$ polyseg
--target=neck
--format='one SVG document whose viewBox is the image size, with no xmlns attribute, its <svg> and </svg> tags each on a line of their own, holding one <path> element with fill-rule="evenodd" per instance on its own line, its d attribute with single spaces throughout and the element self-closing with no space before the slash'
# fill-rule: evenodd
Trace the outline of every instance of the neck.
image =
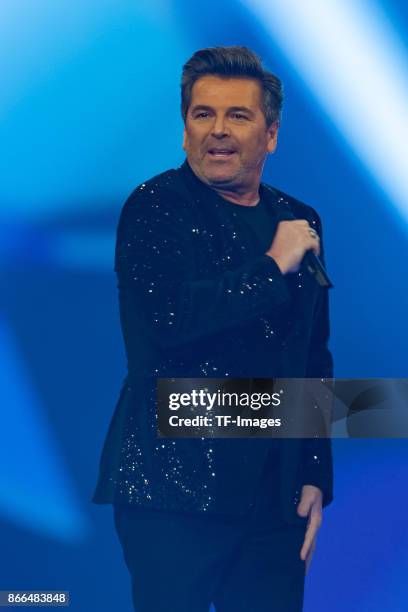
<svg viewBox="0 0 408 612">
<path fill-rule="evenodd" d="M 247 206 L 254 206 L 259 202 L 260 198 L 259 192 L 260 176 L 254 186 L 244 186 L 246 185 L 237 186 L 233 189 L 228 187 L 216 186 L 212 184 L 204 177 L 194 169 L 194 165 L 186 159 L 186 162 L 191 171 L 196 177 L 198 179 L 208 187 L 209 187 L 219 195 L 230 202 L 240 205 Z"/>
<path fill-rule="evenodd" d="M 231 191 L 227 189 L 222 189 L 214 187 L 210 185 L 212 189 L 217 192 L 220 196 L 229 201 L 239 205 L 248 206 L 254 206 L 258 203 L 260 198 L 259 193 L 259 186 L 255 189 L 241 193 L 235 191 Z"/>
</svg>

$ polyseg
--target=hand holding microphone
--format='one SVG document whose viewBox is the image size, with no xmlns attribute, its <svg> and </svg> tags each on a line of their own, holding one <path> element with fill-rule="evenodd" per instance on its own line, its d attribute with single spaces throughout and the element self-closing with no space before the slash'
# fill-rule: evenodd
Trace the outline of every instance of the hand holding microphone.
<svg viewBox="0 0 408 612">
<path fill-rule="evenodd" d="M 314 276 L 319 285 L 323 287 L 333 287 L 321 262 L 318 257 L 320 253 L 320 239 L 317 233 L 309 224 L 307 220 L 301 219 L 296 219 L 290 212 L 279 213 L 278 222 L 278 227 L 273 241 L 266 254 L 274 259 L 283 274 L 297 272 L 302 262 L 304 262 L 309 273 Z"/>
</svg>

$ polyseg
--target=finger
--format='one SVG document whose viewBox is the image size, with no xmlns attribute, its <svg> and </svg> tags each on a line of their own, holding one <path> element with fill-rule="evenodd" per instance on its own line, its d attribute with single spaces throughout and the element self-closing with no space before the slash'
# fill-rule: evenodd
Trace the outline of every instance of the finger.
<svg viewBox="0 0 408 612">
<path fill-rule="evenodd" d="M 308 237 L 307 250 L 312 250 L 316 256 L 319 256 L 320 252 L 320 240 L 318 236 L 314 239 L 309 233 Z"/>
<path fill-rule="evenodd" d="M 314 503 L 311 510 L 310 519 L 311 523 L 312 523 L 319 529 L 322 523 L 323 516 L 321 503 L 315 502 L 317 503 Z"/>
<path fill-rule="evenodd" d="M 303 486 L 302 491 L 301 498 L 299 503 L 297 509 L 298 514 L 303 517 L 307 517 L 311 511 L 314 504 L 316 500 L 316 494 L 313 487 Z"/>
<path fill-rule="evenodd" d="M 300 557 L 304 562 L 306 559 L 308 554 L 315 535 L 316 533 L 316 529 L 314 529 L 310 523 L 305 533 L 305 535 L 302 547 L 300 553 Z"/>
<path fill-rule="evenodd" d="M 300 502 L 297 508 L 297 511 L 298 515 L 304 518 L 308 516 L 311 510 L 311 507 L 313 503 L 313 498 L 303 494 Z"/>
<path fill-rule="evenodd" d="M 305 562 L 305 574 L 307 574 L 308 573 L 311 562 L 316 546 L 316 538 L 315 538 L 312 543 L 307 555 Z"/>
<path fill-rule="evenodd" d="M 301 498 L 297 508 L 297 511 L 300 516 L 305 517 L 309 515 L 314 507 L 314 515 L 317 509 L 321 515 L 321 494 L 320 490 L 316 487 L 312 485 L 305 485 L 302 487 Z"/>
<path fill-rule="evenodd" d="M 316 536 L 321 524 L 321 520 L 318 514 L 313 514 L 313 509 L 310 517 L 310 521 L 307 527 L 304 540 L 300 554 L 301 559 L 305 560 L 310 550 L 310 548 Z"/>
<path fill-rule="evenodd" d="M 320 239 L 319 235 L 314 228 L 312 228 L 308 223 L 307 228 L 305 225 L 304 229 L 302 226 L 302 231 L 307 231 L 308 238 L 309 237 L 313 239 L 313 240 L 320 241 Z"/>
</svg>

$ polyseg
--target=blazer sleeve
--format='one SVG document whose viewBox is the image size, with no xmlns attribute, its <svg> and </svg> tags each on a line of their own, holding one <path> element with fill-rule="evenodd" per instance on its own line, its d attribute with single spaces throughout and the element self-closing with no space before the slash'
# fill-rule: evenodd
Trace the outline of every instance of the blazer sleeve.
<svg viewBox="0 0 408 612">
<path fill-rule="evenodd" d="M 307 370 L 306 376 L 310 378 L 333 378 L 333 362 L 332 355 L 328 347 L 329 335 L 329 297 L 327 288 L 320 288 L 314 312 L 309 350 Z M 333 466 L 331 438 L 308 438 L 303 440 L 302 484 L 310 484 L 318 487 L 323 492 L 323 507 L 333 500 Z M 321 252 L 320 257 L 324 266 L 325 264 L 323 245 L 322 226 L 319 216 L 315 213 L 316 220 L 314 224 L 320 237 Z"/>
<path fill-rule="evenodd" d="M 332 378 L 333 374 L 333 358 L 328 346 L 330 332 L 329 315 L 329 288 L 320 288 L 314 311 L 309 349 L 306 377 L 313 378 Z M 320 248 L 321 246 L 320 259 L 325 267 L 322 226 L 320 219 L 315 212 L 316 218 L 315 224 L 316 230 L 320 237 Z"/>
<path fill-rule="evenodd" d="M 285 278 L 275 261 L 267 255 L 262 255 L 232 270 L 225 271 L 208 278 L 197 277 L 196 267 L 197 247 L 192 240 L 192 228 L 183 212 L 183 204 L 174 200 L 174 195 L 171 191 L 152 194 L 146 189 L 139 187 L 133 193 L 123 207 L 118 226 L 115 256 L 115 270 L 117 274 L 120 299 L 130 299 L 135 309 L 135 316 L 142 316 L 146 328 L 160 347 L 173 347 L 199 339 L 206 335 L 243 323 L 260 314 L 282 306 L 290 297 Z"/>
</svg>

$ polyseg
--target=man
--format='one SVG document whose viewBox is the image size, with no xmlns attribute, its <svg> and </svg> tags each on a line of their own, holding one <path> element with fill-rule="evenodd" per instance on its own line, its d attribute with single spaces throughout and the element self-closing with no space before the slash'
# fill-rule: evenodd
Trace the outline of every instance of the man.
<svg viewBox="0 0 408 612">
<path fill-rule="evenodd" d="M 141 611 L 205 612 L 213 602 L 218 612 L 298 611 L 302 609 L 305 566 L 310 562 L 323 509 L 332 499 L 332 464 L 328 439 L 170 439 L 157 437 L 156 381 L 160 377 L 268 378 L 277 377 L 332 377 L 332 358 L 327 346 L 329 330 L 327 289 L 320 288 L 301 263 L 307 250 L 321 256 L 321 223 L 314 209 L 260 182 L 266 155 L 275 151 L 282 103 L 281 81 L 263 68 L 258 57 L 245 47 L 220 47 L 197 51 L 182 69 L 182 113 L 185 126 L 183 147 L 188 157 L 180 168 L 163 173 L 138 186 L 124 205 L 118 228 L 115 264 L 118 280 L 121 321 L 128 360 L 128 371 L 102 453 L 99 478 L 93 502 L 114 504 L 115 523 L 132 580 L 134 607 Z M 281 212 L 290 212 L 295 220 L 278 221 Z"/>
</svg>

